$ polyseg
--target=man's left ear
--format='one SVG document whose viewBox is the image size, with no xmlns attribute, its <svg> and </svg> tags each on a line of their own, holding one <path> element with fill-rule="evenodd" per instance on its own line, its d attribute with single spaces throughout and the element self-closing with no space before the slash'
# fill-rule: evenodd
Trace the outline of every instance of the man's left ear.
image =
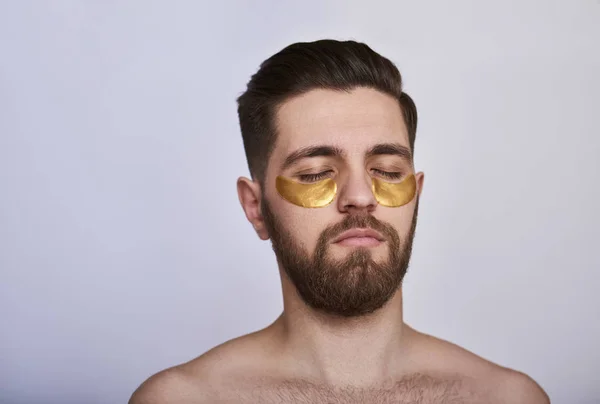
<svg viewBox="0 0 600 404">
<path fill-rule="evenodd" d="M 244 177 L 240 177 L 237 181 L 237 190 L 240 203 L 249 222 L 251 223 L 260 239 L 265 240 L 269 240 L 269 235 L 262 215 L 261 206 L 261 192 L 260 185 L 256 182 Z"/>
<path fill-rule="evenodd" d="M 415 175 L 417 184 L 417 188 L 418 196 L 420 197 L 421 195 L 424 183 L 424 173 L 422 172 L 420 172 Z"/>
</svg>

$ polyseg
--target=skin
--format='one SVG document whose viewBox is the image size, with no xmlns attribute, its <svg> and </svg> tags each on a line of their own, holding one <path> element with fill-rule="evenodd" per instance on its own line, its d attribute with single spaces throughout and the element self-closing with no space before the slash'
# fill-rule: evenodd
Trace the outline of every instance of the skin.
<svg viewBox="0 0 600 404">
<path fill-rule="evenodd" d="M 494 364 L 453 344 L 416 331 L 403 321 L 401 287 L 383 307 L 368 315 L 346 317 L 315 311 L 305 304 L 280 266 L 284 306 L 282 315 L 266 328 L 224 343 L 190 362 L 162 371 L 144 382 L 132 396 L 129 404 L 202 403 L 322 403 L 386 402 L 403 403 L 549 403 L 548 397 L 535 381 L 523 374 Z M 409 147 L 407 131 L 396 99 L 372 89 L 358 88 L 350 92 L 314 90 L 285 102 L 277 113 L 278 139 L 268 165 L 264 190 L 257 182 L 241 177 L 237 183 L 240 202 L 248 219 L 261 239 L 266 241 L 270 237 L 260 210 L 263 193 L 273 212 L 287 229 L 293 229 L 294 240 L 309 252 L 313 251 L 320 234 L 326 226 L 340 222 L 348 214 L 369 214 L 390 225 L 403 237 L 409 232 L 417 200 L 396 209 L 378 205 L 371 191 L 370 178 L 380 167 L 416 173 L 419 196 L 423 190 L 424 174 L 415 172 L 412 161 L 387 155 L 365 160 L 365 152 L 376 144 L 394 143 Z M 293 177 L 303 172 L 315 173 L 332 167 L 339 191 L 334 202 L 324 208 L 308 209 L 293 205 L 278 195 L 274 183 L 277 175 Z M 303 147 L 323 144 L 339 147 L 344 153 L 343 157 L 316 157 L 303 159 L 297 164 L 282 170 L 283 163 L 289 154 Z M 387 242 L 370 248 L 374 262 L 385 260 L 389 255 Z M 329 252 L 336 259 L 343 259 L 353 247 L 331 244 Z"/>
</svg>

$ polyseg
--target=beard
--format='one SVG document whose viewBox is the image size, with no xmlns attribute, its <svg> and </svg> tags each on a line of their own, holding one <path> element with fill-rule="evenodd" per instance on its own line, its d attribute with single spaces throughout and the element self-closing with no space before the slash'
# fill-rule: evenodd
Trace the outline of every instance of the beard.
<svg viewBox="0 0 600 404">
<path fill-rule="evenodd" d="M 273 213 L 267 201 L 263 197 L 262 206 L 262 214 L 271 239 L 273 250 L 285 273 L 297 290 L 299 295 L 308 306 L 318 311 L 331 315 L 343 317 L 357 317 L 367 315 L 383 307 L 394 295 L 401 285 L 408 268 L 417 221 L 418 197 L 409 234 L 402 238 L 391 225 L 378 220 L 368 213 L 349 214 L 340 222 L 326 228 L 320 235 L 312 256 L 296 242 L 293 236 L 281 223 Z M 329 255 L 331 241 L 343 232 L 355 228 L 370 228 L 380 233 L 387 241 L 388 257 L 378 262 L 374 261 L 370 250 L 365 247 L 356 247 L 342 259 L 335 259 Z"/>
</svg>

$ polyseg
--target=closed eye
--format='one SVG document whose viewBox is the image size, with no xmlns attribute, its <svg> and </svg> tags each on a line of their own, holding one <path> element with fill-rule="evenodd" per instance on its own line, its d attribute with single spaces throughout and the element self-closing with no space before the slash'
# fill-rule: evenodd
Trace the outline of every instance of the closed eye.
<svg viewBox="0 0 600 404">
<path fill-rule="evenodd" d="M 333 172 L 333 170 L 328 170 L 319 173 L 311 174 L 302 174 L 298 175 L 298 177 L 302 182 L 309 183 L 313 183 L 329 177 Z"/>
<path fill-rule="evenodd" d="M 372 169 L 373 172 L 382 177 L 386 179 L 395 180 L 400 179 L 402 176 L 402 172 L 390 172 L 382 170 L 376 169 Z"/>
</svg>

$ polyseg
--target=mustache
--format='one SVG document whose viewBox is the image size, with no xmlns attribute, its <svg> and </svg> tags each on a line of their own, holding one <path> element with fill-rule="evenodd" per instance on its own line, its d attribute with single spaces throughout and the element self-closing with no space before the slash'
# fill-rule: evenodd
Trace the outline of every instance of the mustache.
<svg viewBox="0 0 600 404">
<path fill-rule="evenodd" d="M 321 239 L 324 240 L 330 240 L 338 236 L 345 231 L 357 228 L 369 228 L 382 234 L 388 240 L 394 239 L 398 237 L 396 230 L 391 225 L 381 221 L 369 214 L 355 214 L 347 216 L 340 222 L 328 227 L 322 232 Z"/>
</svg>

